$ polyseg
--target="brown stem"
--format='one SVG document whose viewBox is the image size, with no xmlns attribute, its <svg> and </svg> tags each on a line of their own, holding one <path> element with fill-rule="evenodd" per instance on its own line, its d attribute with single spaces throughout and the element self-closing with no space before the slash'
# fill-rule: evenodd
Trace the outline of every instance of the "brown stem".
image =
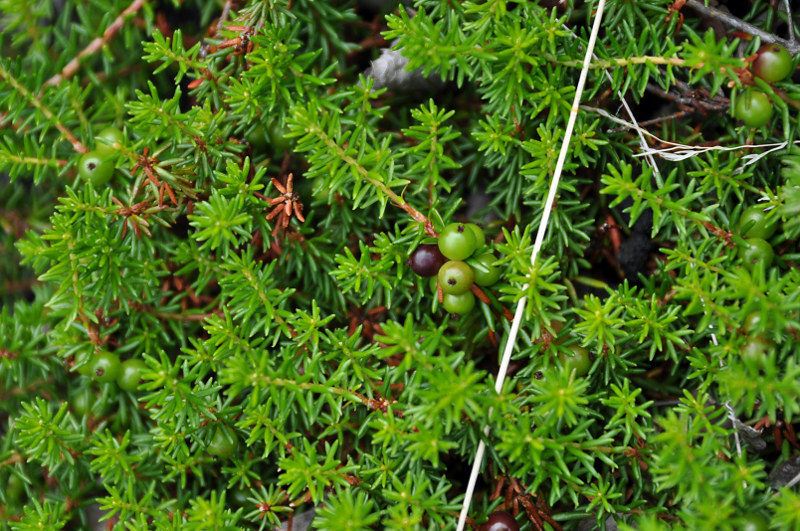
<svg viewBox="0 0 800 531">
<path fill-rule="evenodd" d="M 640 127 L 645 128 L 652 125 L 656 125 L 666 121 L 671 121 L 679 119 L 684 117 L 689 114 L 689 111 L 679 111 L 674 113 L 643 121 L 639 121 L 638 124 Z M 617 127 L 609 131 L 615 133 L 623 131 L 628 128 L 622 127 Z"/>
<path fill-rule="evenodd" d="M 0 463 L 0 467 L 3 467 L 20 463 L 24 461 L 24 456 L 19 453 L 15 453 Z"/>
<path fill-rule="evenodd" d="M 705 5 L 703 1 L 697 0 L 687 0 L 686 5 L 698 12 L 705 17 L 717 19 L 730 26 L 758 37 L 763 41 L 767 43 L 778 43 L 785 47 L 790 53 L 795 54 L 800 53 L 800 44 L 796 41 L 791 41 L 780 38 L 755 26 L 730 15 L 718 9 Z"/>
<path fill-rule="evenodd" d="M 480 287 L 476 284 L 471 285 L 471 290 L 476 297 L 484 303 L 491 306 L 491 302 Z"/>
<path fill-rule="evenodd" d="M 789 30 L 789 41 L 792 43 L 796 43 L 797 41 L 794 30 L 794 24 L 791 7 L 791 2 L 788 0 L 784 0 L 784 6 L 786 10 L 787 15 L 787 19 Z"/>
<path fill-rule="evenodd" d="M 775 87 L 773 87 L 773 91 L 788 105 L 796 109 L 800 109 L 800 101 L 790 98 L 785 91 L 782 90 Z"/>
<path fill-rule="evenodd" d="M 325 142 L 329 149 L 334 152 L 346 163 L 357 170 L 360 175 L 369 183 L 380 190 L 393 201 L 394 205 L 404 210 L 418 222 L 422 224 L 427 234 L 433 237 L 438 237 L 438 233 L 434 229 L 432 224 L 426 216 L 414 208 L 401 197 L 392 190 L 384 183 L 369 175 L 367 169 L 362 166 L 352 157 L 346 154 L 346 151 L 333 140 L 325 135 Z M 318 130 L 319 133 L 324 135 L 324 131 Z"/>
<path fill-rule="evenodd" d="M 62 135 L 72 144 L 74 150 L 80 153 L 85 153 L 89 151 L 72 133 L 67 127 L 63 125 L 50 109 L 46 106 L 23 85 L 8 71 L 0 65 L 0 78 L 4 79 L 10 85 L 27 100 L 29 104 L 39 110 L 46 119 L 57 128 Z"/>
<path fill-rule="evenodd" d="M 214 36 L 215 37 L 219 36 L 221 32 L 224 27 L 225 23 L 229 16 L 232 5 L 232 0 L 226 0 L 226 1 L 221 14 L 218 20 Z"/>
<path fill-rule="evenodd" d="M 190 321 L 203 321 L 207 318 L 213 315 L 221 315 L 223 311 L 219 310 L 214 312 L 206 313 L 187 314 L 177 313 L 161 312 L 155 311 L 147 312 L 157 318 L 167 320 Z"/>
<path fill-rule="evenodd" d="M 81 59 L 95 53 L 101 49 L 104 44 L 110 41 L 114 34 L 118 32 L 123 26 L 125 17 L 133 14 L 140 10 L 147 0 L 134 0 L 104 31 L 102 37 L 97 37 L 75 57 L 65 65 L 60 73 L 55 75 L 46 81 L 43 85 L 43 89 L 50 86 L 56 86 L 64 80 L 70 77 L 78 70 Z"/>
<path fill-rule="evenodd" d="M 708 98 L 706 94 L 697 95 L 692 93 L 688 87 L 684 88 L 684 94 L 677 94 L 664 90 L 656 84 L 648 83 L 646 87 L 647 91 L 674 102 L 687 107 L 704 112 L 717 111 L 725 111 L 730 107 L 730 102 L 729 98 L 719 97 Z"/>
</svg>

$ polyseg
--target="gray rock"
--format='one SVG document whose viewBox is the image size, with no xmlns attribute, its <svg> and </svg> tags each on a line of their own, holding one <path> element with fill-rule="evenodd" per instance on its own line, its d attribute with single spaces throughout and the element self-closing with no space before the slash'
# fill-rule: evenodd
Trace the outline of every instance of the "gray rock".
<svg viewBox="0 0 800 531">
<path fill-rule="evenodd" d="M 305 531 L 310 528 L 311 523 L 316 515 L 316 509 L 313 507 L 305 512 L 295 514 L 291 521 L 291 527 L 289 527 L 289 521 L 282 521 L 280 527 L 275 527 L 273 531 Z"/>
<path fill-rule="evenodd" d="M 797 483 L 800 478 L 800 454 L 795 454 L 786 461 L 777 467 L 769 476 L 770 485 L 773 489 L 777 489 L 781 487 L 790 487 Z"/>
</svg>

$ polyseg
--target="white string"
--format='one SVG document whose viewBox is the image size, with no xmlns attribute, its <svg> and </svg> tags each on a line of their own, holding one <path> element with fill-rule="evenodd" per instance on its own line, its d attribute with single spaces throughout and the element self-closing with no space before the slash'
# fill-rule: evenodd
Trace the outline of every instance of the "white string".
<svg viewBox="0 0 800 531">
<path fill-rule="evenodd" d="M 734 439 L 737 456 L 741 458 L 742 452 L 742 447 L 739 435 L 739 430 L 736 424 L 738 420 L 732 407 L 729 400 L 723 403 L 728 415 L 728 418 L 734 430 Z M 719 344 L 715 333 L 711 331 L 711 339 L 714 346 L 719 346 Z M 725 366 L 720 358 L 719 365 L 722 369 Z M 743 480 L 742 484 L 743 488 L 747 488 L 747 482 Z M 709 325 L 708 327 L 713 330 L 713 325 Z M 695 267 L 695 264 L 691 264 L 692 267 Z M 703 313 L 707 313 L 707 311 Z"/>
<path fill-rule="evenodd" d="M 658 155 L 665 159 L 673 161 L 679 161 L 711 151 L 727 151 L 750 150 L 762 148 L 770 148 L 763 152 L 757 153 L 751 153 L 742 157 L 743 167 L 752 164 L 764 157 L 787 146 L 788 142 L 773 143 L 752 145 L 724 146 L 692 146 L 673 142 L 662 139 L 656 135 L 634 123 L 629 122 L 615 116 L 600 108 L 583 105 L 581 109 L 598 114 L 614 122 L 636 131 L 640 136 L 644 135 L 649 137 L 661 144 L 671 146 L 663 149 L 653 149 L 646 145 L 642 146 L 642 153 L 634 154 L 633 157 L 650 157 Z M 741 173 L 742 169 L 738 169 L 736 173 Z"/>
<path fill-rule="evenodd" d="M 724 405 L 728 414 L 728 418 L 734 430 L 734 439 L 737 456 L 741 457 L 742 453 L 742 448 L 739 436 L 739 431 L 735 424 L 738 420 L 732 407 L 729 400 L 724 403 Z M 712 343 L 715 347 L 719 345 L 716 335 L 713 331 L 711 334 Z M 721 358 L 719 364 L 722 369 L 724 367 Z M 746 481 L 743 481 L 743 488 L 747 487 Z M 713 329 L 713 325 L 709 325 L 709 328 Z M 693 263 L 691 267 L 695 267 Z"/>
<path fill-rule="evenodd" d="M 641 147 L 647 163 L 653 169 L 653 173 L 657 176 L 660 175 L 660 171 L 656 163 L 651 149 L 648 144 L 643 133 L 645 130 L 640 127 L 631 109 L 623 95 L 619 90 L 617 93 L 628 116 L 630 117 L 633 127 L 636 131 L 639 137 Z M 609 82 L 613 85 L 613 79 L 608 70 L 604 70 L 604 73 Z"/>
<path fill-rule="evenodd" d="M 534 268 L 546 232 L 552 207 L 569 147 L 570 141 L 579 109 L 580 101 L 587 76 L 602 18 L 605 0 L 599 0 L 592 28 L 576 90 L 559 155 L 544 208 L 543 216 L 539 226 L 531 255 L 531 264 Z M 502 388 L 526 304 L 528 298 L 524 296 L 518 301 L 514 318 L 505 347 L 496 379 L 495 390 L 499 393 Z M 477 449 L 456 531 L 463 531 L 475 486 L 485 450 L 485 441 L 481 438 Z M 484 437 L 488 436 L 489 428 L 488 422 L 483 431 Z M 521 290 L 526 291 L 530 287 L 527 283 Z"/>
</svg>

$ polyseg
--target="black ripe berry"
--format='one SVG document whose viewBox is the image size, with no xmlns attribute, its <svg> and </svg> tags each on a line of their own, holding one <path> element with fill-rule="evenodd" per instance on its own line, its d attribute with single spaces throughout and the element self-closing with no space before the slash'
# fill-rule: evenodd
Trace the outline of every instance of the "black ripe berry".
<svg viewBox="0 0 800 531">
<path fill-rule="evenodd" d="M 416 274 L 423 277 L 431 277 L 436 275 L 442 265 L 446 260 L 440 251 L 437 244 L 422 244 L 412 253 L 407 263 Z"/>
<path fill-rule="evenodd" d="M 486 522 L 480 526 L 479 531 L 519 531 L 519 526 L 513 516 L 504 511 L 496 511 L 491 514 Z"/>
</svg>

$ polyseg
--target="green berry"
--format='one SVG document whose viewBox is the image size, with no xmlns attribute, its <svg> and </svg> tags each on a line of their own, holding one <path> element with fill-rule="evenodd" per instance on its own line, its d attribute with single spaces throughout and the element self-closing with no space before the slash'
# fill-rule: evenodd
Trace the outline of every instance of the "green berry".
<svg viewBox="0 0 800 531">
<path fill-rule="evenodd" d="M 91 362 L 91 373 L 94 379 L 102 383 L 106 383 L 115 381 L 120 373 L 121 362 L 118 356 L 110 352 L 102 352 L 95 355 Z"/>
<path fill-rule="evenodd" d="M 574 372 L 576 377 L 581 377 L 588 373 L 592 365 L 592 361 L 588 350 L 576 343 L 566 347 L 571 353 L 560 351 L 557 356 L 568 372 Z"/>
<path fill-rule="evenodd" d="M 242 507 L 246 507 L 250 503 L 251 503 L 248 499 L 250 495 L 247 490 L 240 489 L 236 489 L 227 491 L 228 497 L 226 498 L 236 505 Z"/>
<path fill-rule="evenodd" d="M 475 307 L 475 295 L 470 291 L 459 294 L 444 294 L 443 299 L 443 308 L 449 313 L 461 315 L 469 313 Z"/>
<path fill-rule="evenodd" d="M 768 242 L 763 239 L 757 238 L 749 238 L 744 244 L 739 246 L 739 254 L 747 268 L 751 269 L 759 262 L 763 262 L 765 270 L 771 266 L 774 256 L 774 252 L 772 247 Z"/>
<path fill-rule="evenodd" d="M 85 352 L 80 352 L 75 355 L 73 361 L 73 366 L 75 371 L 82 375 L 88 376 L 92 375 L 91 369 L 93 354 L 90 352 L 83 351 Z"/>
<path fill-rule="evenodd" d="M 777 217 L 767 218 L 768 214 L 764 209 L 763 205 L 753 205 L 744 210 L 739 221 L 739 229 L 744 237 L 751 238 L 769 239 L 776 231 L 778 227 L 778 221 Z"/>
<path fill-rule="evenodd" d="M 438 243 L 439 249 L 443 255 L 451 260 L 459 261 L 468 258 L 474 251 L 477 246 L 475 232 L 469 228 L 466 224 L 458 223 L 453 223 L 446 226 L 439 236 Z"/>
<path fill-rule="evenodd" d="M 438 280 L 443 292 L 449 294 L 457 295 L 469 291 L 474 281 L 474 274 L 472 269 L 465 262 L 457 261 L 448 261 L 439 269 Z"/>
<path fill-rule="evenodd" d="M 270 142 L 275 154 L 281 154 L 281 155 L 291 147 L 291 139 L 286 137 L 287 131 L 276 122 L 278 121 L 272 121 L 268 126 L 268 135 Z"/>
<path fill-rule="evenodd" d="M 78 171 L 81 178 L 85 181 L 91 181 L 94 186 L 101 186 L 107 183 L 113 175 L 115 167 L 113 161 L 113 156 L 108 154 L 102 154 L 97 151 L 91 151 L 82 155 L 78 164 Z"/>
<path fill-rule="evenodd" d="M 327 185 L 325 177 L 319 176 L 314 179 L 312 185 L 312 193 L 314 198 L 325 201 L 329 200 L 330 194 L 330 190 Z"/>
<path fill-rule="evenodd" d="M 79 390 L 70 396 L 69 403 L 73 411 L 78 417 L 82 417 L 89 413 L 97 399 L 96 395 L 91 390 L 89 386 L 79 388 Z"/>
<path fill-rule="evenodd" d="M 215 432 L 213 437 L 207 448 L 208 454 L 224 458 L 230 457 L 235 452 L 237 445 L 236 435 L 224 427 L 219 427 Z"/>
<path fill-rule="evenodd" d="M 791 74 L 793 69 L 792 58 L 789 52 L 779 44 L 773 43 L 762 45 L 757 52 L 758 56 L 752 64 L 752 71 L 754 75 L 769 83 L 781 81 Z"/>
<path fill-rule="evenodd" d="M 491 286 L 499 280 L 501 275 L 501 270 L 494 265 L 495 257 L 490 253 L 484 253 L 477 257 L 470 258 L 467 262 L 473 270 L 474 274 L 474 282 L 480 286 L 487 287 Z"/>
<path fill-rule="evenodd" d="M 744 122 L 748 126 L 752 128 L 760 127 L 766 124 L 772 116 L 773 112 L 773 106 L 768 96 L 762 92 L 755 90 L 749 89 L 737 98 L 735 116 Z"/>
<path fill-rule="evenodd" d="M 246 134 L 245 139 L 252 148 L 258 151 L 265 151 L 269 144 L 269 139 L 267 130 L 262 124 L 258 123 Z"/>
<path fill-rule="evenodd" d="M 479 248 L 485 244 L 485 234 L 482 228 L 478 225 L 474 223 L 466 223 L 467 227 L 471 230 L 475 236 L 476 242 L 476 249 Z"/>
<path fill-rule="evenodd" d="M 142 374 L 147 370 L 147 366 L 143 361 L 136 359 L 130 359 L 122 363 L 119 374 L 117 378 L 117 383 L 121 389 L 131 392 L 138 390 L 139 385 L 142 379 Z"/>
<path fill-rule="evenodd" d="M 95 136 L 95 151 L 102 155 L 112 154 L 118 152 L 119 146 L 123 145 L 125 139 L 123 133 L 118 129 L 114 127 L 106 127 Z"/>
</svg>

